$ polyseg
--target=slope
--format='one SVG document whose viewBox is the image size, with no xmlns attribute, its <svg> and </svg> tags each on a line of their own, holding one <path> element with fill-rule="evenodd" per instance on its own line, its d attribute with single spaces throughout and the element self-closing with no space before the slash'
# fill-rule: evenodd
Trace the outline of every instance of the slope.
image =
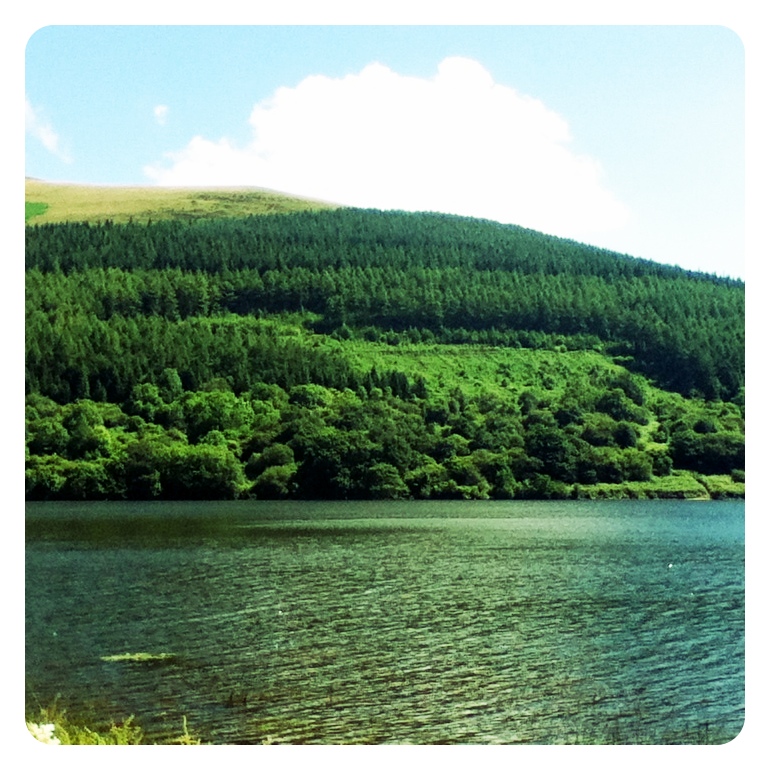
<svg viewBox="0 0 770 770">
<path fill-rule="evenodd" d="M 232 216 L 237 217 L 251 214 L 282 213 L 307 209 L 331 208 L 330 204 L 300 198 L 257 188 L 228 189 L 210 188 L 176 188 L 56 184 L 28 178 L 25 182 L 26 219 L 37 224 L 72 221 L 97 223 L 109 220 L 116 222 L 141 221 L 168 219 L 189 219 Z"/>
<path fill-rule="evenodd" d="M 28 495 L 34 498 L 153 497 L 516 497 L 642 495 L 716 496 L 743 493 L 743 284 L 639 260 L 514 227 L 456 217 L 343 209 L 242 217 L 189 218 L 186 208 L 180 220 L 43 224 L 27 227 L 27 285 Z"/>
</svg>

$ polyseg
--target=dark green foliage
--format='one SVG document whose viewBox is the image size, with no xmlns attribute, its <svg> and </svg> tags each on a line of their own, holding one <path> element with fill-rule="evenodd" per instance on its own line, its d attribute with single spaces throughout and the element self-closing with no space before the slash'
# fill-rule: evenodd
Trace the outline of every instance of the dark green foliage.
<svg viewBox="0 0 770 770">
<path fill-rule="evenodd" d="M 27 442 L 27 448 L 32 455 L 57 455 L 66 453 L 70 440 L 70 436 L 66 428 L 53 417 L 43 417 L 36 420 L 34 428 L 28 431 Z"/>
<path fill-rule="evenodd" d="M 280 499 L 292 496 L 296 487 L 293 480 L 297 470 L 295 464 L 269 466 L 257 478 L 252 488 L 252 494 L 261 499 Z"/>
<path fill-rule="evenodd" d="M 596 404 L 596 410 L 607 414 L 617 421 L 632 421 L 642 424 L 646 423 L 647 419 L 646 412 L 635 405 L 620 388 L 614 388 L 601 395 Z"/>
<path fill-rule="evenodd" d="M 468 499 L 570 496 L 573 484 L 644 482 L 669 475 L 674 467 L 710 474 L 741 473 L 743 466 L 743 436 L 733 431 L 699 434 L 688 428 L 674 431 L 670 445 L 644 445 L 635 426 L 599 413 L 586 413 L 584 425 L 560 425 L 549 409 L 536 409 L 522 417 L 512 395 L 510 401 L 460 399 L 441 413 L 416 399 L 405 400 L 374 388 L 371 394 L 304 386 L 288 393 L 273 384 L 239 396 L 228 390 L 186 391 L 175 401 L 157 408 L 179 413 L 179 428 L 150 422 L 136 412 L 137 394 L 155 396 L 154 388 L 139 387 L 123 407 L 87 401 L 61 406 L 38 396 L 28 396 L 27 419 L 28 441 L 27 494 L 32 499 L 83 499 L 96 498 L 162 499 L 255 497 L 378 498 L 426 497 Z"/>
<path fill-rule="evenodd" d="M 613 433 L 613 437 L 616 445 L 622 448 L 631 448 L 636 447 L 639 436 L 633 425 L 627 422 L 619 422 Z"/>
<path fill-rule="evenodd" d="M 370 467 L 365 473 L 364 482 L 370 496 L 375 499 L 395 499 L 409 496 L 409 490 L 396 467 L 388 463 L 380 462 Z"/>
<path fill-rule="evenodd" d="M 515 227 L 449 216 L 341 209 L 234 220 L 156 223 L 152 225 L 94 226 L 74 223 L 28 227 L 26 255 L 31 302 L 56 326 L 46 309 L 65 305 L 108 323 L 114 318 L 159 317 L 171 322 L 226 313 L 241 315 L 305 310 L 320 314 L 317 329 L 347 340 L 359 333 L 379 338 L 389 330 L 405 333 L 409 340 L 512 345 L 538 347 L 554 334 L 554 345 L 592 347 L 605 344 L 632 358 L 629 364 L 685 395 L 695 390 L 709 398 L 736 398 L 743 384 L 744 284 L 619 255 Z M 92 385 L 114 398 L 114 385 L 88 361 L 74 362 L 57 373 L 57 397 L 88 397 Z M 614 385 L 640 407 L 638 387 L 628 374 Z M 111 324 L 99 334 L 110 336 Z"/>
<path fill-rule="evenodd" d="M 718 433 L 699 434 L 692 431 L 682 431 L 674 434 L 671 440 L 671 456 L 675 466 L 709 474 L 728 474 L 735 470 L 743 470 L 745 465 L 744 438 L 741 434 L 729 433 Z"/>
<path fill-rule="evenodd" d="M 238 220 L 92 226 L 72 223 L 28 228 L 26 297 L 27 495 L 33 499 L 160 498 L 474 498 L 571 497 L 580 485 L 642 483 L 685 469 L 700 474 L 734 474 L 743 470 L 743 284 L 620 256 L 519 228 L 447 216 L 341 210 Z M 681 395 L 654 390 L 648 377 Z M 496 350 L 510 354 L 482 367 Z M 617 366 L 599 353 L 614 354 Z"/>
</svg>

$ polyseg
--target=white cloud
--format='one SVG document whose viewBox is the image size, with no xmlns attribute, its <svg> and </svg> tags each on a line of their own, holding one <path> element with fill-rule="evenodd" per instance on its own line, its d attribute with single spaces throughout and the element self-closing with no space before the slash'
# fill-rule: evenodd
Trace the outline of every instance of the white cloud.
<svg viewBox="0 0 770 770">
<path fill-rule="evenodd" d="M 167 105 L 159 104 L 154 108 L 153 113 L 156 120 L 159 125 L 164 126 L 167 120 L 169 109 Z"/>
<path fill-rule="evenodd" d="M 25 98 L 25 132 L 33 136 L 50 152 L 61 160 L 68 163 L 72 161 L 68 153 L 61 148 L 59 137 L 50 124 L 45 118 L 40 110 L 33 107 L 27 98 Z"/>
<path fill-rule="evenodd" d="M 255 106 L 249 120 L 254 139 L 241 148 L 224 139 L 215 142 L 196 135 L 183 150 L 167 154 L 167 162 L 145 167 L 146 174 L 158 184 L 188 186 L 223 185 L 253 185 L 355 206 L 448 212 L 509 222 L 563 236 L 588 240 L 592 235 L 624 226 L 629 212 L 604 186 L 598 161 L 571 151 L 569 127 L 564 119 L 537 100 L 497 83 L 477 61 L 456 57 L 442 60 L 434 77 L 427 79 L 399 75 L 379 63 L 370 64 L 358 73 L 335 79 L 320 75 L 309 76 L 294 88 L 282 88 Z"/>
</svg>

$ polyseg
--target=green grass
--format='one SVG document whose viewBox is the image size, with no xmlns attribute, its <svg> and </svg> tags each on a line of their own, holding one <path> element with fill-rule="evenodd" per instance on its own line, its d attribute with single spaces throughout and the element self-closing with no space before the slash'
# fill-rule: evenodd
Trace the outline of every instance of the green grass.
<svg viewBox="0 0 770 770">
<path fill-rule="evenodd" d="M 586 499 L 641 499 L 652 498 L 689 499 L 709 499 L 709 490 L 702 480 L 718 477 L 705 477 L 686 471 L 673 471 L 670 476 L 654 477 L 649 481 L 628 481 L 616 484 L 606 483 L 600 483 L 589 485 L 574 485 L 579 497 Z"/>
<path fill-rule="evenodd" d="M 32 218 L 41 216 L 46 212 L 49 207 L 48 203 L 28 201 L 25 201 L 25 222 L 29 221 Z"/>
<path fill-rule="evenodd" d="M 708 476 L 698 475 L 697 479 L 708 491 L 710 496 L 715 499 L 736 498 L 741 498 L 745 497 L 745 482 L 741 481 L 737 481 L 729 475 L 718 475 Z"/>
<path fill-rule="evenodd" d="M 169 662 L 175 659 L 174 653 L 153 653 L 139 652 L 137 653 L 126 653 L 104 656 L 100 659 L 106 662 Z"/>
<path fill-rule="evenodd" d="M 26 721 L 27 728 L 33 737 L 42 742 L 57 745 L 137 745 L 149 743 L 142 728 L 134 723 L 134 717 L 130 716 L 121 722 L 112 722 L 108 725 L 85 724 L 84 720 L 72 719 L 62 707 L 55 703 L 48 707 L 43 707 L 35 714 L 28 715 Z M 185 745 L 200 745 L 201 741 L 197 736 L 189 732 L 187 718 L 182 716 L 182 732 L 164 742 L 168 744 Z"/>
<path fill-rule="evenodd" d="M 107 727 L 92 727 L 70 719 L 65 710 L 55 704 L 49 707 L 41 708 L 38 714 L 27 718 L 27 728 L 33 737 L 42 742 L 57 745 L 137 745 L 144 742 L 144 734 L 142 729 L 133 723 L 132 715 L 120 723 L 113 722 Z"/>
<path fill-rule="evenodd" d="M 25 183 L 25 221 L 34 216 L 34 224 L 72 221 L 97 223 L 109 220 L 117 223 L 130 221 L 145 222 L 149 220 L 236 217 L 260 214 L 287 213 L 300 210 L 330 208 L 331 204 L 301 198 L 255 188 L 225 189 L 98 186 L 48 183 L 28 178 Z"/>
<path fill-rule="evenodd" d="M 383 343 L 354 340 L 340 344 L 349 361 L 365 372 L 375 365 L 381 372 L 396 368 L 411 377 L 424 376 L 431 393 L 444 393 L 458 386 L 465 396 L 471 397 L 483 393 L 510 398 L 511 394 L 531 389 L 550 398 L 559 398 L 567 387 L 575 388 L 602 373 L 609 375 L 622 371 L 608 357 L 593 351 L 564 351 L 494 347 L 482 345 L 404 343 L 394 346 Z"/>
</svg>

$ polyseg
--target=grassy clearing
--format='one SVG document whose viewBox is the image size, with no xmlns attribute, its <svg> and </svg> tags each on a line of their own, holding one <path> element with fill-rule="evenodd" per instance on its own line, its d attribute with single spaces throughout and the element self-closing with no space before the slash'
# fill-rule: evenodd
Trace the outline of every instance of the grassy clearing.
<svg viewBox="0 0 770 770">
<path fill-rule="evenodd" d="M 144 187 L 98 186 L 49 183 L 28 178 L 25 182 L 25 220 L 34 217 L 34 224 L 72 221 L 97 223 L 109 220 L 120 222 L 168 219 L 189 219 L 246 216 L 254 214 L 288 213 L 301 210 L 331 208 L 330 204 L 286 195 L 256 188 L 208 189 Z"/>
<path fill-rule="evenodd" d="M 612 374 L 622 370 L 605 356 L 593 351 L 563 351 L 493 347 L 478 345 L 430 344 L 421 343 L 393 345 L 357 340 L 345 342 L 342 348 L 350 361 L 364 372 L 374 366 L 383 371 L 396 368 L 411 377 L 422 376 L 433 393 L 444 393 L 458 386 L 466 396 L 474 397 L 481 393 L 510 398 L 511 394 L 530 389 L 543 393 L 554 399 L 561 397 L 567 387 L 578 389 L 581 384 L 585 386 L 600 373 Z"/>
</svg>

